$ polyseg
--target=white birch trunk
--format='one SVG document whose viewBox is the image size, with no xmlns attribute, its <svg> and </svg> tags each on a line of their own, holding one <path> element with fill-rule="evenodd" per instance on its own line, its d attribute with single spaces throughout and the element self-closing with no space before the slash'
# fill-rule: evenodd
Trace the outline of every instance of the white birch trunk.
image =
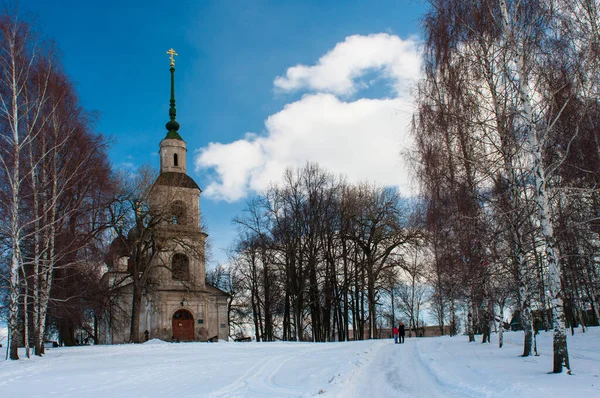
<svg viewBox="0 0 600 398">
<path fill-rule="evenodd" d="M 41 355 L 39 345 L 40 339 L 38 331 L 39 305 L 39 288 L 38 281 L 40 270 L 40 234 L 41 230 L 39 210 L 39 193 L 38 176 L 33 145 L 33 141 L 29 141 L 30 176 L 32 193 L 32 215 L 34 219 L 33 232 L 33 246 L 31 287 L 33 302 L 32 323 L 34 327 L 34 355 Z M 43 145 L 42 147 L 42 153 L 45 152 Z"/>
<path fill-rule="evenodd" d="M 19 96 L 19 89 L 17 81 L 16 48 L 17 25 L 12 25 L 11 40 L 9 44 L 11 63 L 11 69 L 10 74 L 11 106 L 9 118 L 12 132 L 12 174 L 9 182 L 11 190 L 10 229 L 11 251 L 12 251 L 9 275 L 9 309 L 8 326 L 10 337 L 8 348 L 10 359 L 18 360 L 18 342 L 19 338 L 18 325 L 19 274 L 19 271 L 22 265 L 21 252 L 21 227 L 19 218 L 20 204 L 20 194 L 21 184 L 20 167 L 21 145 L 19 133 L 19 124 L 20 114 L 18 106 Z"/>
<path fill-rule="evenodd" d="M 505 0 L 499 0 L 503 18 L 503 27 L 507 42 L 512 50 L 512 61 L 509 54 L 509 61 L 514 64 L 514 71 L 507 67 L 508 78 L 517 86 L 521 109 L 520 112 L 527 135 L 533 160 L 532 170 L 536 188 L 535 194 L 537 203 L 538 215 L 545 243 L 546 260 L 549 272 L 550 289 L 552 298 L 553 342 L 554 359 L 553 364 L 553 373 L 561 373 L 564 365 L 569 370 L 569 361 L 564 318 L 563 301 L 561 295 L 561 273 L 556 256 L 550 206 L 547 195 L 545 171 L 542 162 L 542 153 L 541 144 L 538 139 L 538 130 L 533 118 L 533 113 L 529 89 L 524 81 L 524 55 L 521 44 L 516 40 L 510 27 L 510 22 L 508 14 L 508 8 Z"/>
<path fill-rule="evenodd" d="M 23 293 L 22 292 L 23 302 L 23 337 L 25 352 L 27 358 L 31 358 L 31 350 L 29 342 L 30 341 L 29 318 L 28 305 L 29 307 L 28 278 L 25 269 L 25 267 L 21 267 L 21 278 Z"/>
<path fill-rule="evenodd" d="M 42 283 L 40 283 L 40 303 L 38 321 L 38 335 L 40 339 L 40 354 L 45 354 L 45 349 L 43 339 L 45 335 L 45 330 L 47 311 L 53 279 L 54 267 L 56 252 L 55 242 L 57 225 L 57 209 L 59 192 L 58 183 L 59 176 L 58 173 L 58 156 L 57 139 L 55 139 L 51 158 L 51 184 L 50 195 L 48 196 L 49 208 L 48 226 L 47 233 L 48 235 L 46 251 L 47 261 L 44 262 L 41 273 L 42 277 Z M 60 130 L 55 114 L 53 117 L 53 131 L 57 136 Z"/>
<path fill-rule="evenodd" d="M 516 261 L 516 271 L 519 294 L 519 300 L 520 318 L 524 333 L 523 352 L 522 356 L 531 356 L 531 351 L 533 330 L 531 318 L 530 305 L 530 295 L 527 283 L 528 281 L 528 276 L 527 272 L 528 266 L 523 254 L 523 250 L 519 228 L 519 221 L 516 213 L 520 207 L 519 199 L 520 193 L 518 187 L 522 185 L 518 179 L 512 159 L 514 157 L 508 152 L 512 149 L 506 142 L 508 141 L 510 132 L 506 130 L 506 126 L 500 124 L 498 117 L 501 113 L 500 106 L 498 102 L 496 90 L 492 83 L 493 79 L 489 75 L 489 81 L 490 89 L 496 114 L 496 125 L 500 136 L 501 144 L 503 149 L 502 154 L 504 162 L 504 171 L 510 187 L 509 192 L 510 213 L 509 214 L 509 223 L 512 234 L 512 249 L 514 258 Z M 491 73 L 491 66 L 487 65 L 487 69 Z"/>
</svg>

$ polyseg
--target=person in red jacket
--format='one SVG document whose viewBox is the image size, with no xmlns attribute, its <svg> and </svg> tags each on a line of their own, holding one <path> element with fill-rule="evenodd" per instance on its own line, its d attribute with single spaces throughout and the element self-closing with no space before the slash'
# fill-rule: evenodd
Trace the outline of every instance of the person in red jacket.
<svg viewBox="0 0 600 398">
<path fill-rule="evenodd" d="M 398 344 L 398 335 L 399 331 L 397 327 L 395 326 L 394 325 L 393 330 L 395 344 Z"/>
</svg>

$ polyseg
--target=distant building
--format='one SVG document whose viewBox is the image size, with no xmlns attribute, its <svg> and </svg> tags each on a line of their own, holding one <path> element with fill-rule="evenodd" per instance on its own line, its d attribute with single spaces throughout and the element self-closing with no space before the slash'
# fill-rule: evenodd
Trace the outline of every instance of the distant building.
<svg viewBox="0 0 600 398">
<path fill-rule="evenodd" d="M 152 268 L 154 285 L 149 293 L 143 297 L 139 320 L 140 340 L 157 338 L 169 341 L 205 341 L 209 339 L 228 339 L 227 303 L 228 294 L 207 284 L 205 280 L 205 242 L 207 235 L 202 231 L 200 223 L 200 188 L 193 179 L 186 174 L 186 143 L 178 133 L 179 125 L 175 120 L 174 77 L 175 67 L 171 63 L 171 99 L 170 120 L 167 124 L 167 135 L 160 143 L 160 174 L 152 186 L 149 198 L 149 208 L 169 212 L 156 228 L 156 232 L 169 244 L 162 248 Z M 109 263 L 109 271 L 105 276 L 105 282 L 113 286 L 117 297 L 104 321 L 101 339 L 105 343 L 128 343 L 130 335 L 132 292 L 131 278 L 128 278 L 128 259 L 116 238 L 111 247 L 113 256 Z"/>
<path fill-rule="evenodd" d="M 442 336 L 440 326 L 425 326 L 417 328 L 413 330 L 407 327 L 405 333 L 406 337 L 431 337 Z M 389 338 L 393 338 L 393 332 L 391 328 L 379 328 L 374 338 L 380 339 Z M 448 325 L 444 325 L 444 335 L 451 335 L 451 327 Z M 363 335 L 363 339 L 365 340 L 369 338 L 369 330 L 365 328 Z M 354 334 L 352 328 L 349 331 L 349 339 L 352 340 L 354 339 Z"/>
<path fill-rule="evenodd" d="M 419 327 L 414 329 L 406 329 L 406 337 L 436 337 L 442 335 L 439 325 L 434 326 L 427 326 Z M 450 325 L 444 325 L 444 331 L 443 335 L 449 335 L 450 335 L 452 329 Z"/>
</svg>

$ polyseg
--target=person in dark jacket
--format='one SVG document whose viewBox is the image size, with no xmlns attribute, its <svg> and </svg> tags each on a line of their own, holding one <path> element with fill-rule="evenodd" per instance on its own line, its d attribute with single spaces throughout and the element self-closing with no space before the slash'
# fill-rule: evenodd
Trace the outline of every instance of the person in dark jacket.
<svg viewBox="0 0 600 398">
<path fill-rule="evenodd" d="M 399 331 L 397 327 L 395 326 L 394 325 L 393 330 L 395 344 L 398 344 L 399 340 L 398 342 L 398 335 Z"/>
<path fill-rule="evenodd" d="M 400 343 L 404 343 L 405 335 L 405 324 L 404 326 L 403 322 L 400 322 L 398 330 L 399 332 L 399 341 Z"/>
</svg>

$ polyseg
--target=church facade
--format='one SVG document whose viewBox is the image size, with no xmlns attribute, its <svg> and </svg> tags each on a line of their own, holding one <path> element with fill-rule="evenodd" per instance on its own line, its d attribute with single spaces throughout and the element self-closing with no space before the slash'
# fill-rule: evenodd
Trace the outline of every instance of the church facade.
<svg viewBox="0 0 600 398">
<path fill-rule="evenodd" d="M 202 229 L 200 219 L 200 188 L 186 172 L 187 154 L 186 143 L 179 134 L 179 125 L 175 118 L 174 79 L 174 61 L 171 53 L 171 97 L 170 120 L 167 124 L 167 135 L 160 143 L 160 174 L 152 186 L 148 198 L 149 208 L 157 221 L 153 229 L 154 237 L 161 247 L 155 252 L 149 277 L 152 282 L 151 288 L 144 289 L 139 312 L 139 341 L 157 338 L 167 341 L 204 341 L 228 338 L 228 315 L 227 310 L 228 294 L 206 283 L 205 254 L 205 244 L 207 236 Z M 132 305 L 134 292 L 129 259 L 132 251 L 113 249 L 113 255 L 105 280 L 115 291 L 115 300 L 104 324 L 103 341 L 109 344 L 124 343 L 130 341 Z"/>
</svg>

